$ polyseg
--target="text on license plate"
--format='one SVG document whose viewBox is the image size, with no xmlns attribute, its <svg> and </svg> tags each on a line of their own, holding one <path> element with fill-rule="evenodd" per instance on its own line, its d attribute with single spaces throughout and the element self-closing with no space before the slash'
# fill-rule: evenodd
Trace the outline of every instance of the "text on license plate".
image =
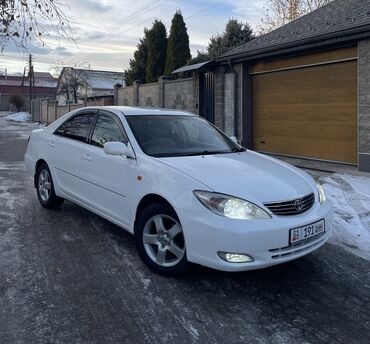
<svg viewBox="0 0 370 344">
<path fill-rule="evenodd" d="M 302 227 L 296 228 L 290 230 L 290 244 L 294 244 L 301 241 L 308 239 L 325 232 L 325 223 L 324 219 L 321 220 L 316 222 Z"/>
</svg>

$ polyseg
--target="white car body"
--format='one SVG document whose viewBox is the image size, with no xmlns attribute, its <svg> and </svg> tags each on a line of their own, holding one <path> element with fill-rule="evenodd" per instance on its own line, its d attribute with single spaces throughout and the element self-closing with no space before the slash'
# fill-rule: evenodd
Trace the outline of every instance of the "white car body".
<svg viewBox="0 0 370 344">
<path fill-rule="evenodd" d="M 95 107 L 115 114 L 121 121 L 126 132 L 135 158 L 107 155 L 101 148 L 53 134 L 60 124 L 80 110 L 76 110 L 65 115 L 44 129 L 39 129 L 32 132 L 25 158 L 26 169 L 34 177 L 38 161 L 43 160 L 48 164 L 53 179 L 56 195 L 69 200 L 105 218 L 133 234 L 137 208 L 143 198 L 152 194 L 161 196 L 173 207 L 182 225 L 185 239 L 187 260 L 198 264 L 225 271 L 241 271 L 262 268 L 289 261 L 303 256 L 317 249 L 325 243 L 331 234 L 332 208 L 329 201 L 320 203 L 318 189 L 313 179 L 306 173 L 290 165 L 267 156 L 249 150 L 239 153 L 199 156 L 155 158 L 145 154 L 137 142 L 126 120 L 126 116 L 166 114 L 187 116 L 192 114 L 173 110 L 119 107 Z M 203 190 L 235 196 L 254 203 L 271 215 L 270 219 L 241 220 L 224 217 L 211 212 L 193 194 L 193 190 Z M 263 203 L 270 202 L 278 202 L 296 199 L 314 192 L 315 201 L 311 208 L 301 214 L 289 216 L 276 216 Z M 290 230 L 310 224 L 321 220 L 325 220 L 325 233 L 296 245 L 289 245 Z M 253 258 L 252 262 L 238 263 L 228 262 L 220 258 L 218 252 L 225 252 L 247 254 Z"/>
</svg>

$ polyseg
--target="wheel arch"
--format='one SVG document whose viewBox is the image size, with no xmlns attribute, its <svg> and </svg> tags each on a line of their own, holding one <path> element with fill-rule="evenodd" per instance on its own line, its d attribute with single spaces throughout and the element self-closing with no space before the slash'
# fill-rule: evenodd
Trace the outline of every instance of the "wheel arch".
<svg viewBox="0 0 370 344">
<path fill-rule="evenodd" d="M 39 159 L 36 163 L 35 167 L 34 176 L 34 186 L 36 189 L 37 185 L 36 176 L 38 168 L 44 163 L 48 166 L 47 162 L 43 159 Z"/>
<path fill-rule="evenodd" d="M 141 212 L 147 207 L 152 204 L 158 203 L 162 203 L 167 205 L 171 207 L 176 214 L 179 219 L 179 217 L 175 208 L 167 199 L 162 196 L 158 194 L 152 193 L 151 193 L 142 197 L 136 208 L 136 210 L 134 214 L 134 230 L 138 218 Z"/>
</svg>

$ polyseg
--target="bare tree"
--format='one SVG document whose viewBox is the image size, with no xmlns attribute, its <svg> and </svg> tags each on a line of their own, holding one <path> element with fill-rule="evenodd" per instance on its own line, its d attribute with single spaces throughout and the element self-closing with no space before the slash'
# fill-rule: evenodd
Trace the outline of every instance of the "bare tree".
<svg viewBox="0 0 370 344">
<path fill-rule="evenodd" d="M 13 42 L 22 50 L 25 49 L 29 40 L 34 39 L 38 40 L 44 45 L 43 37 L 52 34 L 61 37 L 67 37 L 73 40 L 68 19 L 62 10 L 63 4 L 58 0 L 0 0 L 0 49 L 2 52 L 8 43 Z"/>
<path fill-rule="evenodd" d="M 69 92 L 71 93 L 73 98 L 72 98 L 74 103 L 77 103 L 78 99 L 78 97 L 83 96 L 79 93 L 81 88 L 85 88 L 85 90 L 87 86 L 86 83 L 87 81 L 84 74 L 82 70 L 71 67 L 72 68 L 68 69 L 66 77 L 67 81 L 67 87 L 69 88 Z"/>
<path fill-rule="evenodd" d="M 83 61 L 78 63 L 72 60 L 68 61 L 64 61 L 60 59 L 56 59 L 51 62 L 52 67 L 51 72 L 54 76 L 58 78 L 57 94 L 65 97 L 67 103 L 70 102 L 77 103 L 79 98 L 84 96 L 84 90 L 86 92 L 87 82 L 84 69 L 88 69 L 89 61 Z"/>
<path fill-rule="evenodd" d="M 260 27 L 260 33 L 263 34 L 271 31 L 314 10 L 327 4 L 333 0 L 267 0 L 267 4 L 264 9 L 265 13 Z"/>
</svg>

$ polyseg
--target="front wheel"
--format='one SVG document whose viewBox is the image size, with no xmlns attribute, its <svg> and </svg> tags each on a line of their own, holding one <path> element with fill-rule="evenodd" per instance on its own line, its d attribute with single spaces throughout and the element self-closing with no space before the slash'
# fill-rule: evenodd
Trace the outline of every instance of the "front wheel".
<svg viewBox="0 0 370 344">
<path fill-rule="evenodd" d="M 36 178 L 36 186 L 38 198 L 42 206 L 48 209 L 55 209 L 61 206 L 64 200 L 63 198 L 58 197 L 55 193 L 52 177 L 49 169 L 46 163 L 42 163 L 37 170 L 35 178 Z"/>
<path fill-rule="evenodd" d="M 170 206 L 165 204 L 158 203 L 149 206 L 139 215 L 135 227 L 135 240 L 138 251 L 145 264 L 152 270 L 157 273 L 169 276 L 179 276 L 185 273 L 188 269 L 190 265 L 186 257 L 186 249 L 184 236 L 182 227 L 176 214 Z"/>
</svg>

